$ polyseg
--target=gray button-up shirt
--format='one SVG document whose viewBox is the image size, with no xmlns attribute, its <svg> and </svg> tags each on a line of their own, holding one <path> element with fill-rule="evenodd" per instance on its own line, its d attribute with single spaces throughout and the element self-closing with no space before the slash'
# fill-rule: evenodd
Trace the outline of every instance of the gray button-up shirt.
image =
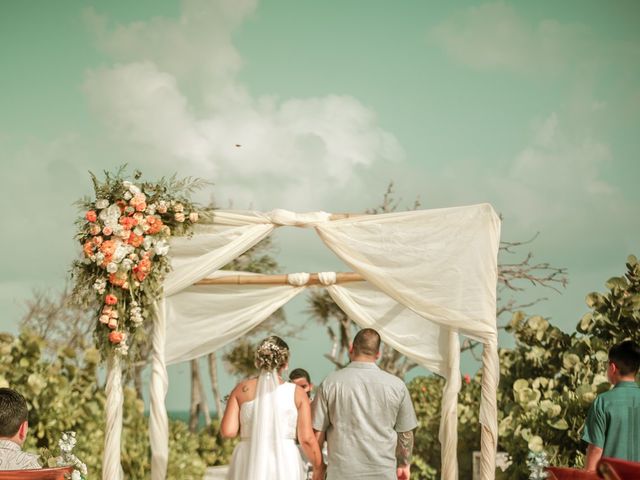
<svg viewBox="0 0 640 480">
<path fill-rule="evenodd" d="M 313 402 L 313 429 L 325 432 L 328 445 L 328 462 L 327 479 L 332 480 L 396 480 L 396 457 L 397 433 L 410 431 L 417 427 L 417 421 L 408 389 L 402 380 L 378 368 L 376 364 L 371 362 L 351 362 L 347 367 L 328 376 L 320 386 Z"/>
<path fill-rule="evenodd" d="M 12 441 L 8 440 L 0 440 L 0 470 L 17 470 L 40 469 L 41 467 L 38 461 L 39 456 L 27 452 L 23 452 L 20 446 Z"/>
</svg>

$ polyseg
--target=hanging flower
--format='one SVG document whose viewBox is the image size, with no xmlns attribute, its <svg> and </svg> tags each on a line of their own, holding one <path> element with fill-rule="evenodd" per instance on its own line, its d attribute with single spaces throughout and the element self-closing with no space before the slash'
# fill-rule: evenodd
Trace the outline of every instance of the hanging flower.
<svg viewBox="0 0 640 480">
<path fill-rule="evenodd" d="M 122 342 L 125 338 L 125 334 L 124 333 L 120 331 L 115 330 L 111 332 L 110 332 L 108 336 L 109 341 L 113 344 L 118 344 Z"/>
<path fill-rule="evenodd" d="M 89 222 L 96 222 L 97 218 L 97 215 L 95 211 L 94 210 L 90 210 L 86 212 L 85 217 Z"/>
<path fill-rule="evenodd" d="M 199 219 L 198 211 L 188 199 L 188 194 L 202 183 L 197 180 L 161 180 L 156 183 L 131 181 L 121 178 L 122 170 L 115 175 L 107 173 L 104 182 L 93 176 L 96 200 L 83 202 L 82 216 L 77 236 L 82 246 L 83 260 L 74 262 L 75 296 L 82 295 L 84 304 L 88 295 L 94 295 L 96 310 L 97 345 L 106 354 L 130 355 L 129 350 L 136 345 L 125 341 L 147 319 L 153 318 L 149 312 L 162 287 L 163 278 L 170 269 L 169 255 L 169 238 L 173 235 L 188 234 L 193 226 Z M 136 334 L 136 338 L 147 333 L 143 331 Z M 135 356 L 140 353 L 134 348 Z"/>
<path fill-rule="evenodd" d="M 111 294 L 107 294 L 105 298 L 105 303 L 108 305 L 114 305 L 116 304 L 118 300 L 116 296 Z"/>
</svg>

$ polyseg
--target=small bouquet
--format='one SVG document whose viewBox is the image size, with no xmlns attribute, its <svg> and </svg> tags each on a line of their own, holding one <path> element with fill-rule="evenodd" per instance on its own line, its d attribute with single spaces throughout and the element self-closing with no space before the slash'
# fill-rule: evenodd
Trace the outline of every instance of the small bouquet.
<svg viewBox="0 0 640 480">
<path fill-rule="evenodd" d="M 44 461 L 44 466 L 52 468 L 70 466 L 74 468 L 73 472 L 65 477 L 71 480 L 87 480 L 87 466 L 73 453 L 76 443 L 76 436 L 75 432 L 71 431 L 63 433 L 61 438 L 58 442 L 59 454 L 55 456 L 51 454 L 47 449 L 42 452 L 42 457 Z"/>
<path fill-rule="evenodd" d="M 536 452 L 530 451 L 527 458 L 527 467 L 529 468 L 530 472 L 529 480 L 543 480 L 548 478 L 548 473 L 544 470 L 550 465 L 549 463 L 546 452 L 542 451 Z"/>
</svg>

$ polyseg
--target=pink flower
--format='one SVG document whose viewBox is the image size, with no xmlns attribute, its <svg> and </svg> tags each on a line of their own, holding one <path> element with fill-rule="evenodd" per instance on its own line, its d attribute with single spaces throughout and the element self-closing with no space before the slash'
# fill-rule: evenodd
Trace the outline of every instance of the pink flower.
<svg viewBox="0 0 640 480">
<path fill-rule="evenodd" d="M 112 235 L 113 231 L 111 227 L 105 226 L 102 231 L 102 232 L 105 236 L 109 236 Z"/>
<path fill-rule="evenodd" d="M 100 323 L 106 324 L 109 323 L 109 316 L 107 315 L 101 315 L 99 318 Z"/>
<path fill-rule="evenodd" d="M 118 325 L 117 320 L 112 318 L 113 319 L 109 319 L 108 323 L 108 327 L 111 329 L 116 329 Z"/>
<path fill-rule="evenodd" d="M 174 217 L 176 221 L 181 223 L 185 221 L 185 217 L 184 213 L 180 212 L 176 213 L 175 213 Z"/>
<path fill-rule="evenodd" d="M 117 331 L 113 330 L 115 331 L 110 332 L 108 337 L 109 341 L 113 344 L 119 344 L 124 340 L 126 336 L 124 332 Z"/>
<path fill-rule="evenodd" d="M 465 374 L 464 376 L 464 380 L 466 384 L 470 384 L 471 382 L 471 378 L 469 374 Z"/>
<path fill-rule="evenodd" d="M 89 231 L 91 235 L 98 235 L 101 231 L 101 229 L 99 225 L 94 223 L 90 225 L 90 227 Z"/>
<path fill-rule="evenodd" d="M 192 223 L 196 223 L 198 220 L 199 216 L 197 212 L 193 212 L 189 213 L 189 219 Z"/>
<path fill-rule="evenodd" d="M 105 298 L 105 303 L 108 305 L 114 305 L 116 304 L 118 300 L 116 296 L 111 294 L 107 294 Z"/>
<path fill-rule="evenodd" d="M 96 222 L 97 218 L 97 215 L 95 211 L 94 210 L 90 210 L 86 212 L 85 217 L 89 222 Z"/>
</svg>

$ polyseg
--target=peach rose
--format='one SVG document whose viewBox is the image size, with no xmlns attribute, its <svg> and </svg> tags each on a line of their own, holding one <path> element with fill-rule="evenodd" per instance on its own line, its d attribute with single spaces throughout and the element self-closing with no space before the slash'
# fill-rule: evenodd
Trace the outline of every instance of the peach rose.
<svg viewBox="0 0 640 480">
<path fill-rule="evenodd" d="M 101 227 L 97 224 L 93 223 L 90 225 L 89 232 L 90 234 L 96 236 L 94 235 L 98 235 L 101 231 Z"/>
<path fill-rule="evenodd" d="M 164 201 L 160 201 L 157 206 L 156 211 L 161 214 L 163 214 L 167 212 L 168 208 L 165 202 Z"/>
<path fill-rule="evenodd" d="M 146 219 L 146 223 L 149 227 L 147 231 L 148 233 L 153 235 L 154 234 L 159 233 L 162 229 L 164 225 L 161 219 L 158 217 L 152 215 L 148 215 Z"/>
<path fill-rule="evenodd" d="M 111 227 L 106 226 L 102 229 L 102 233 L 106 236 L 108 236 L 112 235 L 113 231 Z"/>
<path fill-rule="evenodd" d="M 123 200 L 119 200 L 115 202 L 116 204 L 120 209 L 121 213 L 123 213 L 127 205 L 127 203 Z"/>
<path fill-rule="evenodd" d="M 108 305 L 114 305 L 116 304 L 118 300 L 116 296 L 111 294 L 107 294 L 105 297 L 105 303 Z"/>
<path fill-rule="evenodd" d="M 89 222 L 96 222 L 97 218 L 97 215 L 95 211 L 94 210 L 90 210 L 86 212 L 85 217 Z"/>
<path fill-rule="evenodd" d="M 113 330 L 115 331 L 110 332 L 108 336 L 109 341 L 113 344 L 119 344 L 124 340 L 126 336 L 125 333 L 119 331 Z"/>
<path fill-rule="evenodd" d="M 138 247 L 143 243 L 144 239 L 141 235 L 137 235 L 133 232 L 131 232 L 128 239 L 127 243 L 137 248 Z"/>
<path fill-rule="evenodd" d="M 109 275 L 109 281 L 112 285 L 117 286 L 122 286 L 126 283 L 127 277 L 126 278 L 126 273 L 122 272 L 117 272 Z"/>
<path fill-rule="evenodd" d="M 185 221 L 185 217 L 184 213 L 180 212 L 176 213 L 175 213 L 174 217 L 176 221 L 181 223 Z"/>
<path fill-rule="evenodd" d="M 196 212 L 192 212 L 190 213 L 189 214 L 189 219 L 192 223 L 196 223 L 198 221 L 199 217 L 198 213 Z"/>
<path fill-rule="evenodd" d="M 113 240 L 107 240 L 102 243 L 100 247 L 100 250 L 103 254 L 112 256 L 115 253 L 117 246 L 116 242 Z"/>
<path fill-rule="evenodd" d="M 151 262 L 149 258 L 145 256 L 133 269 L 134 275 L 139 282 L 143 281 L 149 273 L 151 269 Z"/>
<path fill-rule="evenodd" d="M 97 246 L 99 247 L 103 242 L 103 237 L 101 236 L 95 236 L 93 239 L 93 243 Z"/>
<path fill-rule="evenodd" d="M 89 241 L 87 241 L 83 246 L 83 251 L 86 257 L 90 257 L 92 256 L 94 251 L 94 247 L 93 242 Z"/>
<path fill-rule="evenodd" d="M 126 230 L 130 230 L 138 224 L 138 220 L 134 218 L 130 217 L 120 217 L 119 222 Z"/>
<path fill-rule="evenodd" d="M 109 316 L 107 315 L 101 315 L 99 318 L 100 323 L 107 324 L 109 321 Z"/>
<path fill-rule="evenodd" d="M 117 319 L 111 318 L 110 320 L 109 318 L 108 324 L 107 324 L 110 329 L 116 329 L 118 325 Z"/>
</svg>

